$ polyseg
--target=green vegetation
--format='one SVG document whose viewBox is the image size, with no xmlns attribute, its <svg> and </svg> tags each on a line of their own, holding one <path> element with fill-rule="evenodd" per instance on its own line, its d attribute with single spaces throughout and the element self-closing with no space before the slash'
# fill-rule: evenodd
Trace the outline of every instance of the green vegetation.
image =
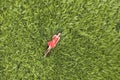
<svg viewBox="0 0 120 80">
<path fill-rule="evenodd" d="M 120 80 L 120 61 L 119 63 L 120 57 L 120 0 L 0 0 L 0 80 Z M 59 33 L 57 32 L 62 32 L 61 39 L 57 45 L 55 49 L 53 49 L 48 57 L 44 58 L 43 54 L 46 49 L 47 43 L 53 35 Z"/>
</svg>

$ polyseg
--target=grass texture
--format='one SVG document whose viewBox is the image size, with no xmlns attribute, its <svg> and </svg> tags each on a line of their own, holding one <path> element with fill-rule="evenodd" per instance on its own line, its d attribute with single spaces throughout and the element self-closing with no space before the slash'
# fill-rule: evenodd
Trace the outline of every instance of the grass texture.
<svg viewBox="0 0 120 80">
<path fill-rule="evenodd" d="M 0 80 L 120 80 L 120 0 L 0 0 Z M 47 43 L 53 35 L 59 33 L 57 32 L 62 32 L 61 39 L 55 48 L 53 49 L 48 57 L 44 58 L 43 54 L 46 49 Z"/>
</svg>

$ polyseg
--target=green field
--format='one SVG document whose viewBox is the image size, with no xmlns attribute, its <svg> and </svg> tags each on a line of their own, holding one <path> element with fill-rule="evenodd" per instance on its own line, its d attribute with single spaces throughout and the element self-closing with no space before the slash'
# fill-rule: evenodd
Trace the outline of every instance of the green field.
<svg viewBox="0 0 120 80">
<path fill-rule="evenodd" d="M 120 0 L 0 0 L 0 80 L 120 80 Z M 50 40 L 53 35 L 59 33 L 57 32 L 62 32 L 61 38 L 59 42 L 55 48 L 51 51 L 49 56 L 45 58 L 43 56 L 44 51 L 45 51 L 47 46 L 47 42 Z"/>
</svg>

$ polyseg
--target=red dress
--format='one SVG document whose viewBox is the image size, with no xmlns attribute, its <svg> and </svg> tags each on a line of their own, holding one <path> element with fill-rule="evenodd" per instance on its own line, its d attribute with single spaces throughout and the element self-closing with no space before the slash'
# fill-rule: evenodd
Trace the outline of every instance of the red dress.
<svg viewBox="0 0 120 80">
<path fill-rule="evenodd" d="M 52 48 L 54 48 L 59 40 L 61 38 L 59 36 L 55 35 L 54 35 L 51 41 L 48 42 L 48 46 Z"/>
</svg>

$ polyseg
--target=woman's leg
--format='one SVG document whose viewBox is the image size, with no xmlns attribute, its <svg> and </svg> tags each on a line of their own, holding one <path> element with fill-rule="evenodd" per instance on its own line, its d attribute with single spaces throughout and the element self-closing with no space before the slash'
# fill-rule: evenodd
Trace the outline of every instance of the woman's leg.
<svg viewBox="0 0 120 80">
<path fill-rule="evenodd" d="M 50 52 L 51 48 L 52 47 L 48 47 L 48 48 L 45 52 L 44 58 L 45 57 L 46 57 L 49 52 Z"/>
</svg>

